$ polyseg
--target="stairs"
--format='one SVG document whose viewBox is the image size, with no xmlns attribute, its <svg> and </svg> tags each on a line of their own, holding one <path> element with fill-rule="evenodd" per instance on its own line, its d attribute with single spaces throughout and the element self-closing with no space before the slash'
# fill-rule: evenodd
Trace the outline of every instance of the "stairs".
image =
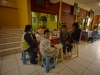
<svg viewBox="0 0 100 75">
<path fill-rule="evenodd" d="M 23 29 L 0 29 L 0 57 L 8 55 L 13 54 L 20 52 L 21 52 L 21 47 L 20 49 L 21 43 L 21 38 L 23 34 Z"/>
</svg>

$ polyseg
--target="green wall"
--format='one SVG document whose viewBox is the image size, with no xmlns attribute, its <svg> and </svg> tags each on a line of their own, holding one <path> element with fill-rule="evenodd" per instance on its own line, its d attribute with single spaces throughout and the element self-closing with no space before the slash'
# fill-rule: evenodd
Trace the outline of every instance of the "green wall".
<svg viewBox="0 0 100 75">
<path fill-rule="evenodd" d="M 33 12 L 32 13 L 32 22 L 33 30 L 36 31 L 40 26 L 42 24 L 40 20 L 39 22 L 40 17 L 44 15 L 47 16 L 47 28 L 52 29 L 50 30 L 57 29 L 57 21 L 51 21 L 50 16 L 50 14 L 41 13 Z M 36 22 L 33 22 L 33 17 L 36 17 Z M 56 17 L 58 16 L 56 15 L 55 15 Z"/>
</svg>

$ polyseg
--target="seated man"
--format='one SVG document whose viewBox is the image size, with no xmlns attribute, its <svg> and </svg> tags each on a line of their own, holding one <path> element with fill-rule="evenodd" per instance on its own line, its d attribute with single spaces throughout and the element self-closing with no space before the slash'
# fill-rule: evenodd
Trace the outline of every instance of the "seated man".
<svg viewBox="0 0 100 75">
<path fill-rule="evenodd" d="M 58 52 L 57 48 L 53 45 L 51 45 L 50 41 L 49 37 L 50 39 L 50 31 L 49 30 L 45 30 L 44 33 L 44 35 L 41 40 L 40 45 L 40 51 L 43 56 L 51 56 L 56 55 L 57 57 Z"/>
</svg>

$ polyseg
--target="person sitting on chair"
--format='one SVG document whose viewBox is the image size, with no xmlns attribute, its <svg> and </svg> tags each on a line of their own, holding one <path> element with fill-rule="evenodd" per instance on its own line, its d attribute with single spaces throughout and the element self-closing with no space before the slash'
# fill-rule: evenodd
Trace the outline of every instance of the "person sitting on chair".
<svg viewBox="0 0 100 75">
<path fill-rule="evenodd" d="M 72 48 L 71 42 L 71 38 L 69 32 L 68 33 L 66 25 L 63 25 L 60 33 L 60 41 L 63 46 L 63 53 L 66 54 L 66 50 L 67 48 L 67 52 L 70 53 Z"/>
<path fill-rule="evenodd" d="M 58 50 L 53 44 L 52 46 L 49 38 L 50 38 L 50 31 L 48 30 L 44 30 L 44 35 L 41 39 L 40 44 L 40 51 L 43 56 L 53 56 L 53 55 L 57 56 L 58 54 Z"/>
<path fill-rule="evenodd" d="M 23 33 L 21 45 L 21 49 L 27 51 L 29 53 L 30 59 L 30 63 L 34 64 L 38 64 L 37 63 L 35 59 L 37 58 L 36 45 L 35 43 L 36 39 L 35 35 L 32 34 L 32 25 L 26 25 L 25 28 L 24 35 Z"/>
<path fill-rule="evenodd" d="M 71 35 L 73 40 L 73 42 L 75 42 L 79 43 L 82 32 L 82 30 L 80 28 L 78 23 L 76 22 L 75 24 L 74 22 L 72 26 L 73 30 L 73 31 Z"/>
</svg>

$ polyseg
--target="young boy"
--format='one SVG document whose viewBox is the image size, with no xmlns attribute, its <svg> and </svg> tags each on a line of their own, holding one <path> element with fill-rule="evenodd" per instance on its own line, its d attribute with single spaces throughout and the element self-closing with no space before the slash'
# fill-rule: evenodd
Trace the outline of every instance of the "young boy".
<svg viewBox="0 0 100 75">
<path fill-rule="evenodd" d="M 63 46 L 63 53 L 66 54 L 66 48 L 67 50 L 68 53 L 71 52 L 72 47 L 71 42 L 71 38 L 67 30 L 67 29 L 66 25 L 63 25 L 60 33 L 60 41 Z"/>
<path fill-rule="evenodd" d="M 57 57 L 58 52 L 57 48 L 53 45 L 51 45 L 50 41 L 49 37 L 50 39 L 50 31 L 49 30 L 45 30 L 44 32 L 44 36 L 41 40 L 40 45 L 40 51 L 43 56 L 51 56 L 56 55 Z"/>
</svg>

